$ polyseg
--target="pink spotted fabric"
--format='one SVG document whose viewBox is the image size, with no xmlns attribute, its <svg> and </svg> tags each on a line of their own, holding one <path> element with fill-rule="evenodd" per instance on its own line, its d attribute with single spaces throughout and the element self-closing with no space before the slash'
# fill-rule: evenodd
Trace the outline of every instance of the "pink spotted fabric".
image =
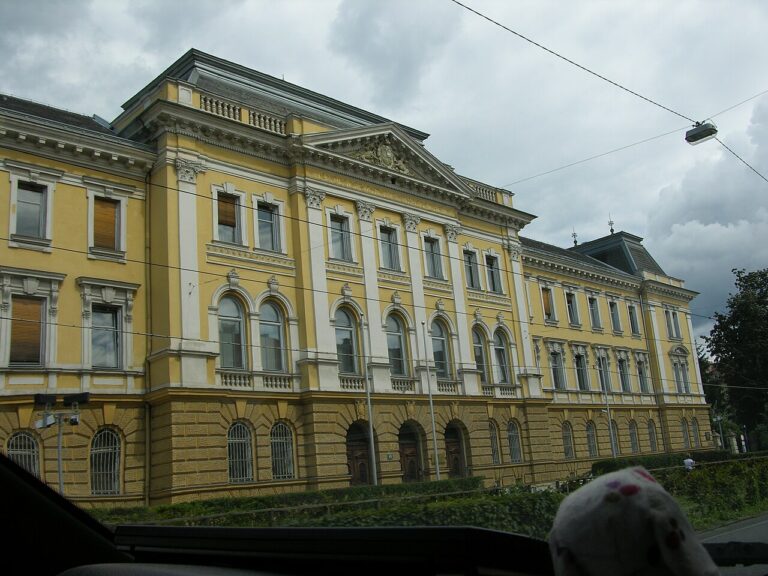
<svg viewBox="0 0 768 576">
<path fill-rule="evenodd" d="M 558 510 L 549 539 L 555 572 L 559 576 L 670 576 L 707 576 L 719 574 L 717 567 L 699 541 L 690 524 L 675 501 L 643 467 L 635 467 L 604 475 L 593 480 L 566 498 Z"/>
</svg>

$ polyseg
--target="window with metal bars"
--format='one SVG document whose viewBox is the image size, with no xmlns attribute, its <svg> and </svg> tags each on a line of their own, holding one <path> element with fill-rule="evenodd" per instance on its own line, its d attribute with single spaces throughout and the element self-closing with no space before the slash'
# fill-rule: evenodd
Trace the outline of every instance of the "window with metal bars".
<svg viewBox="0 0 768 576">
<path fill-rule="evenodd" d="M 270 435 L 272 467 L 272 475 L 275 480 L 291 479 L 295 478 L 293 448 L 293 436 L 291 428 L 285 422 L 277 422 L 272 428 Z"/>
<path fill-rule="evenodd" d="M 501 464 L 501 461 L 499 447 L 498 428 L 496 424 L 493 420 L 489 420 L 489 434 L 491 450 L 492 463 L 495 465 Z"/>
<path fill-rule="evenodd" d="M 121 439 L 115 430 L 104 428 L 97 431 L 92 440 L 90 454 L 91 495 L 113 495 L 120 494 Z"/>
<path fill-rule="evenodd" d="M 638 430 L 636 422 L 634 420 L 629 422 L 629 430 L 631 453 L 637 453 L 640 451 Z"/>
<path fill-rule="evenodd" d="M 244 422 L 235 422 L 230 427 L 227 434 L 228 476 L 230 483 L 241 483 L 253 481 L 253 456 L 252 437 L 250 429 Z"/>
<path fill-rule="evenodd" d="M 590 457 L 594 458 L 599 456 L 599 452 L 597 440 L 597 433 L 595 424 L 591 421 L 588 421 L 586 427 L 586 435 L 588 451 Z"/>
<path fill-rule="evenodd" d="M 39 366 L 43 364 L 43 349 L 45 329 L 44 319 L 45 303 L 44 299 L 12 295 L 11 300 L 11 327 L 9 364 L 14 365 L 24 365 Z"/>
<path fill-rule="evenodd" d="M 685 449 L 689 449 L 691 446 L 690 439 L 689 426 L 687 421 L 684 417 L 681 421 L 681 432 L 683 445 Z"/>
<path fill-rule="evenodd" d="M 615 454 L 617 455 L 621 454 L 620 442 L 619 431 L 617 423 L 613 419 L 611 422 L 611 442 L 614 446 Z"/>
<path fill-rule="evenodd" d="M 691 421 L 691 434 L 694 448 L 699 448 L 700 446 L 699 427 L 697 419 L 694 417 Z"/>
<path fill-rule="evenodd" d="M 40 456 L 38 443 L 35 437 L 29 432 L 22 431 L 12 434 L 7 443 L 7 456 L 15 463 L 37 478 L 40 478 Z"/>
<path fill-rule="evenodd" d="M 509 450 L 512 463 L 520 463 L 523 461 L 523 457 L 521 441 L 520 426 L 516 421 L 513 420 L 509 422 L 507 430 Z"/>
<path fill-rule="evenodd" d="M 564 422 L 562 426 L 562 436 L 564 452 L 564 457 L 569 460 L 575 458 L 575 452 L 573 434 L 572 425 L 568 422 Z"/>
<path fill-rule="evenodd" d="M 655 424 L 653 420 L 648 420 L 648 426 L 649 446 L 651 451 L 654 452 L 658 451 L 657 438 L 656 433 L 656 429 Z"/>
</svg>

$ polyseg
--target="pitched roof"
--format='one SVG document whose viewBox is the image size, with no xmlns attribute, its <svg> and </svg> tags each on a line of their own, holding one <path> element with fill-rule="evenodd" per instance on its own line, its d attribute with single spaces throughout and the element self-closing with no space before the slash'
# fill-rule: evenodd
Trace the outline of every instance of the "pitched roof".
<svg viewBox="0 0 768 576">
<path fill-rule="evenodd" d="M 569 248 L 571 252 L 584 254 L 600 260 L 625 272 L 642 277 L 644 272 L 649 272 L 654 274 L 667 275 L 642 244 L 642 238 L 622 231 Z"/>
<path fill-rule="evenodd" d="M 103 134 L 115 136 L 114 132 L 93 117 L 88 116 L 52 107 L 50 106 L 4 94 L 0 94 L 0 108 L 14 112 L 55 122 L 80 129 L 84 129 Z"/>
</svg>

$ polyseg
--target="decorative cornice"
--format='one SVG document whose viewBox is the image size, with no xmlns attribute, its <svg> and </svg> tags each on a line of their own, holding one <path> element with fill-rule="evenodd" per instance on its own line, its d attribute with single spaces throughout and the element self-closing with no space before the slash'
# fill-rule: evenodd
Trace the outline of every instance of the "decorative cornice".
<svg viewBox="0 0 768 576">
<path fill-rule="evenodd" d="M 521 243 L 517 239 L 506 237 L 508 238 L 503 238 L 502 242 L 504 248 L 509 254 L 512 259 L 517 260 L 521 255 L 523 251 Z"/>
<path fill-rule="evenodd" d="M 642 289 L 648 294 L 653 294 L 666 296 L 689 302 L 695 298 L 698 294 L 697 292 L 652 280 L 642 280 Z"/>
<path fill-rule="evenodd" d="M 375 205 L 371 203 L 362 200 L 358 200 L 355 202 L 357 210 L 359 219 L 363 221 L 370 222 L 375 209 Z"/>
<path fill-rule="evenodd" d="M 420 216 L 414 214 L 408 213 L 403 213 L 402 216 L 403 222 L 407 232 L 417 232 L 417 227 L 421 220 Z"/>
<path fill-rule="evenodd" d="M 545 258 L 535 253 L 529 252 L 529 248 L 524 248 L 522 255 L 524 266 L 528 266 L 561 274 L 567 274 L 592 281 L 619 287 L 631 290 L 640 290 L 641 286 L 640 280 L 628 275 L 624 277 L 612 276 L 608 274 L 599 272 L 595 270 L 569 263 L 557 262 L 551 259 Z"/>
</svg>

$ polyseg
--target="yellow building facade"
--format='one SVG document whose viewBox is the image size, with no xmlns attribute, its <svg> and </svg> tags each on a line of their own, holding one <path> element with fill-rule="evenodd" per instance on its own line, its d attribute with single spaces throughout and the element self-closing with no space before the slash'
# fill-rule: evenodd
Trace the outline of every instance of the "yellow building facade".
<svg viewBox="0 0 768 576">
<path fill-rule="evenodd" d="M 6 453 L 52 485 L 60 481 L 66 496 L 87 504 L 148 503 L 344 486 L 375 481 L 389 483 L 471 474 L 485 477 L 488 484 L 547 484 L 587 471 L 594 460 L 612 456 L 713 447 L 709 419 L 697 366 L 688 303 L 696 295 L 663 271 L 634 235 L 621 232 L 565 250 L 526 238 L 519 232 L 536 217 L 515 207 L 511 193 L 461 176 L 425 149 L 426 133 L 192 49 L 123 106 L 125 111 L 111 123 L 0 95 L 0 440 Z M 62 444 L 47 415 L 57 412 L 80 423 L 63 422 Z M 76 407 L 62 405 L 65 399 L 86 392 Z"/>
</svg>

